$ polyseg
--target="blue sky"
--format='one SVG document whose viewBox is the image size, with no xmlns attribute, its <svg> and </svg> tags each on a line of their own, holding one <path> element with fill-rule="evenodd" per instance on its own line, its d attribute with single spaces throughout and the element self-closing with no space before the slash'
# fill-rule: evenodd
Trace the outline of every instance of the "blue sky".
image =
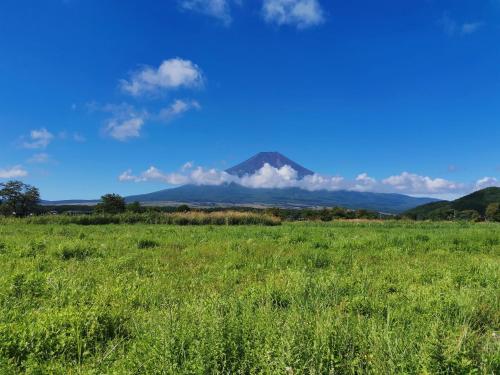
<svg viewBox="0 0 500 375">
<path fill-rule="evenodd" d="M 126 195 L 153 191 L 177 183 L 218 183 L 227 177 L 221 171 L 261 151 L 278 151 L 319 174 L 304 188 L 346 188 L 365 191 L 394 191 L 415 195 L 454 197 L 480 187 L 500 184 L 500 0 L 412 0 L 408 1 L 270 0 L 3 0 L 0 6 L 0 181 L 17 177 L 40 188 L 44 199 L 95 198 L 110 191 Z M 267 170 L 246 183 L 252 186 L 286 186 L 297 183 L 290 171 Z"/>
</svg>

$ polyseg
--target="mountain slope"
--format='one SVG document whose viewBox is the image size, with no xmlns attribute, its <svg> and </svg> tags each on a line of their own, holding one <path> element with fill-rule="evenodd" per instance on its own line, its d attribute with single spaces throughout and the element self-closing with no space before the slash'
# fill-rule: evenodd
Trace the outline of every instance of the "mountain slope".
<svg viewBox="0 0 500 375">
<path fill-rule="evenodd" d="M 448 210 L 462 211 L 469 210 L 476 210 L 480 215 L 484 215 L 487 207 L 491 203 L 500 202 L 500 188 L 496 187 L 491 187 L 473 193 L 451 202 L 437 202 L 423 205 L 410 210 L 404 213 L 407 215 L 422 219 L 432 218 L 434 216 L 439 216 L 439 214 Z"/>
<path fill-rule="evenodd" d="M 287 165 L 293 168 L 298 174 L 298 178 L 301 179 L 305 176 L 315 174 L 312 171 L 305 168 L 277 152 L 262 152 L 255 155 L 246 161 L 226 170 L 227 173 L 241 177 L 245 175 L 252 175 L 261 169 L 266 163 L 275 168 L 281 168 Z"/>
<path fill-rule="evenodd" d="M 188 185 L 177 188 L 169 189 L 143 195 L 126 197 L 127 202 L 138 201 L 144 203 L 188 203 L 202 205 L 264 205 L 286 207 L 340 206 L 352 209 L 365 209 L 390 213 L 399 213 L 419 205 L 435 201 L 430 198 L 416 198 L 398 194 L 366 193 L 347 191 L 309 191 L 297 188 L 271 189 L 264 188 L 258 189 L 245 187 L 233 183 L 219 186 L 202 186 Z"/>
</svg>

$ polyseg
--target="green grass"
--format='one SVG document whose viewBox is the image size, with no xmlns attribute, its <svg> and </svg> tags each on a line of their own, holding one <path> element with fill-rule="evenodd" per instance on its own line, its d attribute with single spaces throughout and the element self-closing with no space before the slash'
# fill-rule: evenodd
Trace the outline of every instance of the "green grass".
<svg viewBox="0 0 500 375">
<path fill-rule="evenodd" d="M 67 225 L 30 225 L 9 220 L 0 227 L 0 374 L 209 374 L 313 374 L 396 373 L 419 374 L 500 374 L 500 224 L 424 223 L 297 223 L 271 227 L 259 226 Z"/>
</svg>

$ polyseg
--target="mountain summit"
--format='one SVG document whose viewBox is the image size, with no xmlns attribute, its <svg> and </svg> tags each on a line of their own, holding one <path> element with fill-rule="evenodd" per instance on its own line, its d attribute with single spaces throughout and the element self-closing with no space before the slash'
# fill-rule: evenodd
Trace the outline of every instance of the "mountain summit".
<svg viewBox="0 0 500 375">
<path fill-rule="evenodd" d="M 312 171 L 305 168 L 291 160 L 285 156 L 277 152 L 260 152 L 244 162 L 226 170 L 227 173 L 241 177 L 245 175 L 253 175 L 263 167 L 266 163 L 275 168 L 281 168 L 287 165 L 297 171 L 298 177 L 300 179 L 304 178 L 305 176 L 315 174 Z"/>
</svg>

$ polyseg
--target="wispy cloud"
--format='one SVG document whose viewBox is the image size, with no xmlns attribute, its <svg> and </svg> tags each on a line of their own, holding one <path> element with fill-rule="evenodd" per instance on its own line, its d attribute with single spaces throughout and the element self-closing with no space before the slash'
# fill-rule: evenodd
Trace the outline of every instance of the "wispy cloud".
<svg viewBox="0 0 500 375">
<path fill-rule="evenodd" d="M 27 160 L 29 162 L 27 163 L 38 164 L 43 164 L 47 163 L 51 160 L 49 155 L 46 153 L 37 153 Z"/>
<path fill-rule="evenodd" d="M 324 22 L 324 12 L 318 0 L 263 0 L 263 16 L 266 22 L 281 25 L 288 25 L 297 27 L 299 29 L 303 29 L 321 24 Z"/>
<path fill-rule="evenodd" d="M 465 23 L 461 25 L 461 29 L 460 31 L 462 35 L 472 34 L 473 33 L 479 30 L 479 28 L 483 26 L 483 22 L 474 22 L 470 23 Z"/>
<path fill-rule="evenodd" d="M 181 88 L 195 88 L 203 85 L 203 75 L 201 69 L 191 61 L 178 58 L 174 58 L 165 61 L 157 68 L 147 66 L 132 74 L 128 80 L 121 80 L 120 84 L 123 91 L 134 96 L 138 96 L 146 94 L 153 94 Z"/>
<path fill-rule="evenodd" d="M 202 167 L 194 167 L 192 163 L 173 173 L 165 173 L 153 166 L 139 175 L 134 175 L 130 169 L 119 176 L 119 181 L 131 181 L 135 182 L 158 181 L 171 185 L 182 185 L 186 184 L 201 185 L 220 185 L 226 183 L 236 183 L 246 187 L 255 188 L 284 188 L 295 187 L 310 191 L 326 190 L 330 191 L 345 190 L 365 192 L 389 192 L 413 195 L 430 195 L 457 194 L 468 191 L 472 187 L 440 178 L 433 178 L 405 172 L 379 181 L 365 173 L 360 174 L 353 180 L 348 180 L 341 176 L 328 176 L 315 174 L 299 179 L 296 171 L 288 165 L 280 168 L 275 168 L 266 164 L 254 174 L 241 177 L 231 175 L 226 172 L 215 169 L 206 169 Z"/>
<path fill-rule="evenodd" d="M 103 112 L 112 115 L 105 122 L 103 133 L 119 141 L 126 141 L 132 138 L 136 138 L 140 137 L 142 129 L 149 114 L 143 110 L 138 110 L 133 106 L 127 103 L 115 104 L 108 104 L 101 106 L 93 102 L 89 107 L 91 111 Z"/>
<path fill-rule="evenodd" d="M 477 21 L 475 22 L 459 22 L 451 17 L 449 14 L 444 14 L 442 18 L 441 18 L 439 22 L 443 29 L 446 34 L 450 36 L 463 35 L 461 36 L 472 34 L 478 31 L 485 23 Z"/>
<path fill-rule="evenodd" d="M 179 0 L 180 9 L 192 11 L 204 14 L 217 19 L 226 25 L 231 24 L 232 20 L 230 3 L 239 3 L 242 1 L 234 0 Z"/>
<path fill-rule="evenodd" d="M 58 134 L 58 138 L 62 140 L 71 140 L 80 143 L 82 143 L 86 141 L 86 138 L 81 134 L 77 132 L 73 132 L 63 131 Z"/>
<path fill-rule="evenodd" d="M 22 145 L 24 148 L 33 149 L 43 149 L 47 147 L 51 143 L 54 138 L 54 135 L 44 128 L 39 129 L 31 131 L 28 139 L 23 142 Z"/>
<path fill-rule="evenodd" d="M 195 100 L 183 100 L 177 99 L 171 104 L 167 107 L 161 110 L 159 114 L 158 113 L 158 118 L 162 121 L 170 121 L 175 118 L 191 110 L 201 110 L 201 105 Z"/>
<path fill-rule="evenodd" d="M 15 166 L 7 168 L 4 169 L 0 169 L 0 178 L 3 179 L 20 178 L 25 177 L 29 174 L 28 173 L 22 166 Z"/>
</svg>

